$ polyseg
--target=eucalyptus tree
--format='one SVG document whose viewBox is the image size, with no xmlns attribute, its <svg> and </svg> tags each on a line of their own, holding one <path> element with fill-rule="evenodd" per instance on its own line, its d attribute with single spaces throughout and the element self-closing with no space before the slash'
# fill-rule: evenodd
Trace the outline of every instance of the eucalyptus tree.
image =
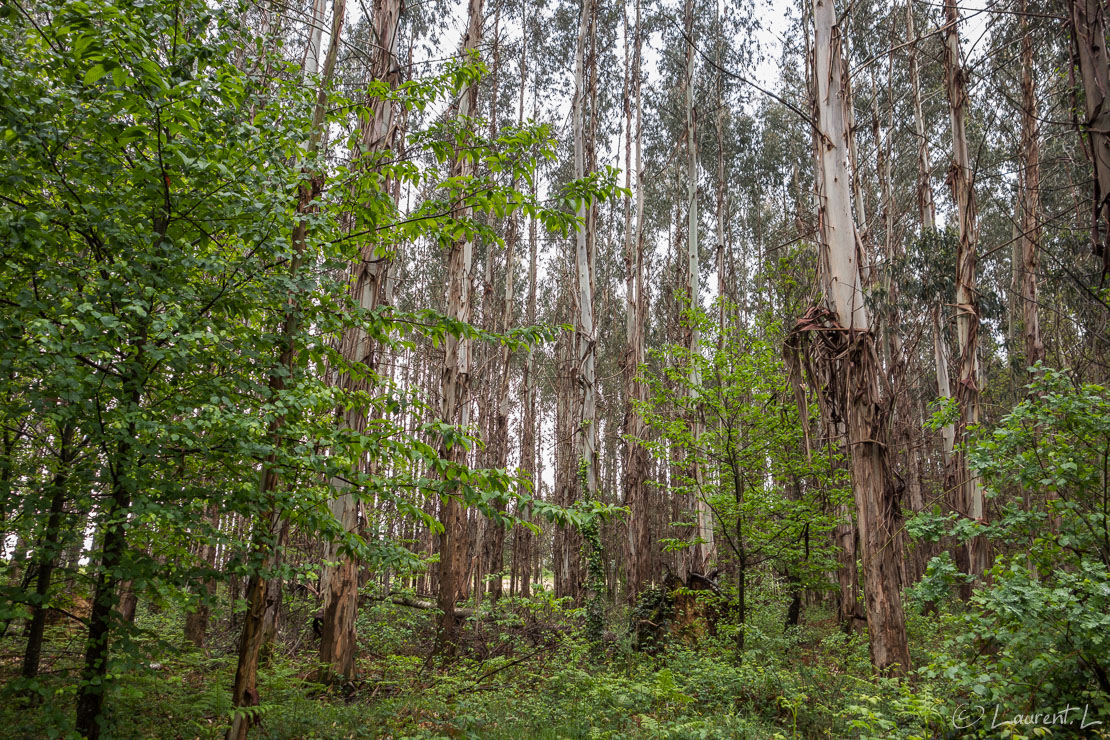
<svg viewBox="0 0 1110 740">
<path fill-rule="evenodd" d="M 956 438 L 966 447 L 970 427 L 977 425 L 980 419 L 980 393 L 983 380 L 979 365 L 979 338 L 980 320 L 976 279 L 978 230 L 974 177 L 967 140 L 967 122 L 968 108 L 967 75 L 960 55 L 959 32 L 959 11 L 955 0 L 949 0 L 945 5 L 945 41 L 944 64 L 946 75 L 946 90 L 950 108 L 953 167 L 950 182 L 958 213 L 958 239 L 956 274 L 956 315 L 959 350 L 959 372 L 956 394 L 960 415 Z M 984 517 L 982 486 L 968 468 L 965 451 L 956 451 L 955 484 L 957 509 L 973 519 L 980 520 Z M 987 567 L 986 539 L 974 538 L 967 543 L 967 572 L 976 575 L 981 574 Z"/>
<path fill-rule="evenodd" d="M 575 233 L 575 352 L 579 391 L 575 430 L 575 453 L 578 463 L 583 497 L 587 500 L 596 500 L 598 485 L 598 429 L 595 367 L 598 341 L 594 325 L 594 267 L 596 260 L 596 236 L 593 203 L 583 200 L 576 204 L 577 217 L 584 226 Z M 596 0 L 584 0 L 581 9 L 575 58 L 575 91 L 572 105 L 574 160 L 574 177 L 582 179 L 592 172 L 588 168 L 595 164 L 596 109 L 589 84 L 596 80 L 596 56 L 591 52 L 588 58 L 588 46 L 597 18 Z"/>
<path fill-rule="evenodd" d="M 845 72 L 835 11 L 831 0 L 814 0 L 813 89 L 820 211 L 819 262 L 824 306 L 812 308 L 794 329 L 790 342 L 805 357 L 811 381 L 820 388 L 818 395 L 825 417 L 843 420 L 848 443 L 863 572 L 870 651 L 873 664 L 882 672 L 904 672 L 910 667 L 900 589 L 901 551 L 893 546 L 900 524 L 889 450 L 889 416 L 879 393 L 879 363 L 870 311 L 865 300 L 857 230 L 853 219 L 848 166 L 848 95 L 843 85 Z"/>
<path fill-rule="evenodd" d="M 438 639 L 441 649 L 453 650 L 459 624 L 455 610 L 465 559 L 465 523 L 461 502 L 450 496 L 443 503 L 440 540 L 440 579 L 437 603 L 442 613 Z M 447 340 L 442 374 L 441 389 L 442 418 L 446 424 L 462 427 L 469 425 L 469 405 L 470 346 L 466 337 L 452 337 Z M 459 322 L 469 322 L 471 310 L 471 275 L 473 255 L 473 242 L 470 234 L 463 233 L 459 239 L 452 240 L 448 260 L 447 315 Z M 461 46 L 463 55 L 475 52 L 481 40 L 484 0 L 471 0 L 468 7 L 468 24 Z M 458 117 L 466 128 L 470 124 L 468 120 L 477 110 L 477 86 L 471 83 L 461 91 L 458 106 Z M 467 457 L 467 444 L 444 437 L 444 456 L 465 465 Z M 452 177 L 466 178 L 474 172 L 474 162 L 462 152 L 457 152 L 453 158 Z"/>
<path fill-rule="evenodd" d="M 248 607 L 239 644 L 239 655 L 232 693 L 234 706 L 248 709 L 259 704 L 257 684 L 258 663 L 265 636 L 264 625 L 268 615 L 276 607 L 268 581 L 269 572 L 279 561 L 289 522 L 279 507 L 273 504 L 274 493 L 282 483 L 277 469 L 278 456 L 273 452 L 262 465 L 259 486 L 260 497 L 270 508 L 255 525 L 252 543 L 262 559 L 262 567 L 251 574 L 246 596 Z M 319 151 L 326 118 L 327 93 L 335 67 L 345 15 L 345 0 L 334 0 L 327 52 L 317 62 L 320 66 L 319 79 L 309 78 L 317 85 L 304 149 L 304 159 L 311 163 Z M 292 252 L 289 264 L 289 278 L 294 283 L 302 279 L 301 268 L 308 255 L 309 218 L 313 211 L 313 202 L 322 192 L 322 175 L 312 170 L 314 163 L 304 165 L 304 181 L 298 184 L 296 210 L 289 238 Z M 301 317 L 296 292 L 286 305 L 276 349 L 279 354 L 278 366 L 268 377 L 268 388 L 276 394 L 286 390 L 286 377 L 295 377 Z M 228 740 L 241 740 L 246 737 L 251 717 L 247 710 L 234 713 L 227 735 Z M 272 418 L 268 426 L 277 447 L 281 446 L 285 415 L 280 413 Z M 309 54 L 320 53 L 320 43 L 315 26 L 311 31 L 315 45 L 310 43 Z M 322 21 L 323 13 L 314 14 L 314 21 Z"/>
<path fill-rule="evenodd" d="M 369 26 L 371 57 L 368 83 L 373 91 L 360 127 L 361 133 L 355 166 L 374 169 L 377 162 L 387 163 L 396 158 L 403 134 L 402 123 L 403 108 L 389 95 L 400 83 L 400 65 L 397 50 L 402 2 L 398 0 L 377 0 Z M 323 604 L 320 651 L 321 662 L 339 676 L 349 680 L 353 672 L 356 643 L 355 624 L 358 602 L 358 583 L 357 562 L 348 556 L 341 559 L 334 567 L 327 565 L 321 578 Z M 393 246 L 379 242 L 374 233 L 360 251 L 359 258 L 351 267 L 351 292 L 361 309 L 369 311 L 391 303 L 391 266 L 394 261 Z M 366 331 L 356 326 L 344 332 L 340 349 L 347 361 L 365 366 L 365 375 L 347 373 L 339 380 L 350 391 L 364 391 L 379 381 L 379 348 Z M 364 215 L 362 219 L 355 219 L 354 231 L 361 231 L 359 224 L 374 223 L 364 214 L 383 210 L 388 214 L 396 209 L 395 178 L 387 178 L 371 195 L 385 197 L 376 202 L 357 202 L 356 212 Z M 331 506 L 333 515 L 347 532 L 358 528 L 358 506 L 353 495 L 344 491 L 347 482 L 337 478 L 332 480 L 338 496 Z M 366 408 L 356 407 L 340 410 L 343 425 L 360 432 L 366 428 Z M 329 548 L 328 560 L 338 557 L 337 542 Z M 360 458 L 354 464 L 365 464 Z"/>
<path fill-rule="evenodd" d="M 647 436 L 642 416 L 635 403 L 645 401 L 644 386 L 639 377 L 639 369 L 645 359 L 644 339 L 647 317 L 644 229 L 644 195 L 642 158 L 643 136 L 643 73 L 641 69 L 643 41 L 640 0 L 635 0 L 633 22 L 629 22 L 627 4 L 622 4 L 625 42 L 625 73 L 623 101 L 625 124 L 625 188 L 629 191 L 625 199 L 624 224 L 625 300 L 625 347 L 620 359 L 624 383 L 624 418 L 622 427 L 626 448 L 623 466 L 623 499 L 629 510 L 627 525 L 627 549 L 624 556 L 629 595 L 633 598 L 654 575 L 647 489 L 644 482 L 647 477 L 647 450 L 640 440 Z"/>
<path fill-rule="evenodd" d="M 1105 41 L 1107 32 L 1106 7 L 1096 0 L 1069 0 L 1068 7 L 1075 65 L 1079 72 L 1079 81 L 1082 86 L 1085 117 L 1078 129 L 1090 144 L 1088 155 L 1094 170 L 1092 207 L 1093 211 L 1091 235 L 1092 253 L 1102 258 L 1104 277 L 1110 270 L 1110 176 L 1110 106 L 1106 105 L 1107 83 L 1110 78 L 1110 54 L 1107 50 Z"/>
</svg>

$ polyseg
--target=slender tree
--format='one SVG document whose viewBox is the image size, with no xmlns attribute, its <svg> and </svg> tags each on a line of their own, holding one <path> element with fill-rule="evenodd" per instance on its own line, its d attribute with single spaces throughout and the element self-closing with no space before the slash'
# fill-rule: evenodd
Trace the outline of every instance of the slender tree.
<svg viewBox="0 0 1110 740">
<path fill-rule="evenodd" d="M 358 561 L 351 556 L 339 553 L 336 543 L 329 543 L 326 560 L 337 564 L 325 566 L 321 578 L 323 604 L 320 649 L 321 664 L 336 677 L 349 680 L 353 676 L 357 642 L 355 626 L 358 604 Z M 390 269 L 393 259 L 389 246 L 372 239 L 362 249 L 361 259 L 351 266 L 352 293 L 360 309 L 371 310 L 390 302 Z M 370 80 L 386 82 L 393 89 L 399 83 L 400 71 L 396 53 L 399 19 L 403 4 L 402 0 L 376 0 L 373 10 Z M 369 104 L 370 112 L 362 122 L 359 155 L 373 168 L 375 159 L 395 149 L 400 132 L 394 102 L 375 95 Z M 365 391 L 378 381 L 379 359 L 376 344 L 363 328 L 356 326 L 344 331 L 340 348 L 345 360 L 361 368 L 358 373 L 343 373 L 338 383 L 349 392 Z M 334 477 L 332 483 L 336 496 L 329 506 L 344 532 L 354 532 L 359 526 L 358 503 L 343 480 Z M 365 410 L 356 405 L 338 410 L 341 426 L 357 432 L 364 431 L 366 425 Z M 393 190 L 388 181 L 380 188 L 384 194 Z"/>
<path fill-rule="evenodd" d="M 965 445 L 957 452 L 954 471 L 956 478 L 951 487 L 956 494 L 956 510 L 978 521 L 984 517 L 983 490 L 978 477 L 973 475 L 968 465 L 966 445 L 970 428 L 980 422 L 980 397 L 982 380 L 978 360 L 980 322 L 977 287 L 977 209 L 974 190 L 974 176 L 968 148 L 966 121 L 969 107 L 966 74 L 960 56 L 959 31 L 959 11 L 955 0 L 950 0 L 944 4 L 946 21 L 944 63 L 950 114 L 953 164 L 949 172 L 949 181 L 958 213 L 958 236 L 956 286 L 957 331 L 960 355 L 956 396 L 961 414 L 956 439 Z M 986 540 L 980 536 L 968 541 L 965 571 L 977 575 L 983 573 L 987 566 Z"/>
<path fill-rule="evenodd" d="M 1033 31 L 1027 16 L 1027 1 L 1022 0 L 1020 17 L 1022 72 L 1022 122 L 1020 146 L 1021 156 L 1020 178 L 1021 196 L 1020 244 L 1022 319 L 1026 363 L 1029 367 L 1045 360 L 1045 351 L 1040 328 L 1037 289 L 1039 266 L 1038 247 L 1041 235 L 1040 216 L 1040 139 L 1034 60 Z"/>
<path fill-rule="evenodd" d="M 576 288 L 575 321 L 575 348 L 577 369 L 578 397 L 575 432 L 577 465 L 583 468 L 584 494 L 590 501 L 595 499 L 598 486 L 598 427 L 596 389 L 596 361 L 597 337 L 594 326 L 594 257 L 593 204 L 583 201 L 578 204 L 577 215 L 582 223 L 575 236 L 574 269 Z M 592 161 L 592 129 L 596 120 L 595 111 L 589 109 L 592 54 L 588 54 L 596 9 L 596 0 L 582 0 L 575 60 L 575 93 L 573 105 L 574 177 L 579 180 L 590 174 L 588 166 Z"/>
<path fill-rule="evenodd" d="M 265 640 L 267 618 L 272 623 L 277 602 L 277 594 L 271 583 L 271 572 L 278 566 L 282 547 L 288 531 L 288 521 L 281 510 L 272 503 L 281 481 L 274 455 L 262 465 L 259 484 L 259 496 L 269 504 L 269 510 L 256 525 L 252 538 L 254 549 L 261 551 L 261 563 L 250 576 L 245 597 L 247 607 L 239 643 L 237 667 L 232 692 L 232 703 L 237 709 L 258 706 L 258 667 L 261 650 Z M 317 93 L 310 129 L 304 149 L 304 159 L 309 160 L 319 151 L 325 118 L 328 90 L 333 77 L 345 14 L 345 0 L 333 0 L 330 35 L 317 86 Z M 320 181 L 318 177 L 309 177 L 299 186 L 296 219 L 291 233 L 292 257 L 289 268 L 291 279 L 296 280 L 303 266 L 313 201 L 319 195 Z M 268 383 L 271 393 L 278 393 L 286 387 L 286 374 L 293 372 L 297 358 L 297 336 L 300 329 L 300 315 L 295 296 L 290 296 L 281 328 L 279 371 L 270 377 Z M 251 716 L 245 711 L 235 711 L 226 740 L 242 740 L 247 736 Z M 279 415 L 271 421 L 269 431 L 276 445 L 280 445 L 284 418 Z"/>
<path fill-rule="evenodd" d="M 442 505 L 441 520 L 438 607 L 442 613 L 437 643 L 440 651 L 453 652 L 457 640 L 458 624 L 455 601 L 464 587 L 467 549 L 466 518 L 461 501 L 454 495 L 447 495 Z M 470 387 L 470 345 L 466 336 L 449 336 L 446 341 L 440 388 L 441 420 L 457 428 L 465 428 L 469 423 Z M 473 264 L 473 244 L 469 235 L 452 242 L 448 256 L 447 313 L 450 318 L 462 322 L 469 322 L 471 313 L 471 272 Z M 484 0 L 470 0 L 468 8 L 468 25 L 461 46 L 463 56 L 476 52 L 481 41 Z M 458 105 L 458 116 L 466 127 L 466 119 L 476 113 L 478 86 L 470 83 L 462 91 Z M 443 457 L 455 462 L 466 463 L 467 446 L 457 440 L 444 442 Z M 475 164 L 467 157 L 456 157 L 451 168 L 452 177 L 467 177 L 473 174 Z"/>
</svg>

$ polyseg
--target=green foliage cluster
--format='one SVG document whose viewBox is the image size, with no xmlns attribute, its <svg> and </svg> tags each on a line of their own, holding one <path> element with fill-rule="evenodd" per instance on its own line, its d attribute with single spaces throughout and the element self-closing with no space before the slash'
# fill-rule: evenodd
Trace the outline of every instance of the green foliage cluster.
<svg viewBox="0 0 1110 740">
<path fill-rule="evenodd" d="M 740 621 L 745 621 L 744 587 L 746 575 L 759 566 L 779 569 L 796 587 L 819 590 L 828 587 L 827 573 L 835 570 L 835 553 L 828 536 L 837 521 L 832 513 L 850 495 L 837 453 L 831 445 L 811 446 L 807 429 L 816 422 L 817 410 L 813 403 L 800 410 L 779 350 L 782 328 L 772 323 L 754 331 L 720 324 L 699 308 L 685 312 L 685 322 L 700 335 L 703 349 L 692 353 L 686 345 L 672 344 L 650 353 L 661 371 L 643 376 L 650 393 L 647 402 L 636 405 L 655 436 L 642 442 L 658 459 L 673 461 L 669 484 L 672 494 L 703 502 L 711 512 L 722 557 L 737 563 L 736 595 Z M 665 541 L 673 549 L 684 549 L 698 541 L 696 537 Z M 736 306 L 725 305 L 725 315 L 735 315 Z"/>
<path fill-rule="evenodd" d="M 1110 715 L 1110 641 L 1110 483 L 1106 461 L 1110 459 L 1110 390 L 1094 384 L 1076 384 L 1066 373 L 1037 366 L 1025 400 L 971 447 L 971 461 L 993 495 L 1009 494 L 1001 517 L 987 525 L 930 515 L 918 528 L 965 538 L 982 533 L 999 552 L 986 584 L 976 589 L 966 609 L 951 616 L 951 639 L 922 674 L 947 681 L 955 690 L 981 705 L 998 708 L 1004 718 L 1052 707 L 1085 706 L 1100 718 Z M 946 585 L 958 577 L 949 559 L 936 559 L 922 586 L 933 601 L 947 595 Z"/>
<path fill-rule="evenodd" d="M 524 346 L 551 339 L 551 330 L 531 327 L 496 336 L 433 312 L 359 308 L 349 296 L 348 267 L 369 252 L 385 257 L 392 245 L 421 240 L 444 244 L 465 238 L 501 242 L 491 220 L 520 210 L 563 234 L 579 225 L 569 206 L 615 193 L 613 171 L 570 184 L 548 204 L 505 183 L 532 180 L 538 164 L 556 156 L 548 126 L 530 124 L 504 129 L 494 140 L 478 135 L 472 121 L 451 120 L 410 137 L 409 148 L 427 155 L 431 165 L 367 155 L 338 168 L 314 148 L 324 128 L 357 132 L 369 101 L 313 89 L 273 43 L 242 22 L 248 7 L 189 1 L 175 4 L 53 0 L 33 6 L 6 2 L 0 15 L 2 150 L 0 165 L 0 337 L 0 421 L 4 428 L 0 509 L 26 554 L 5 562 L 0 617 L 5 624 L 41 606 L 62 606 L 56 587 L 43 592 L 32 576 L 94 531 L 88 563 L 69 562 L 70 592 L 94 596 L 84 686 L 96 694 L 137 658 L 129 639 L 111 667 L 93 649 L 133 634 L 114 608 L 119 585 L 146 599 L 190 599 L 214 573 L 197 555 L 205 543 L 231 553 L 228 575 L 292 578 L 295 566 L 274 554 L 288 529 L 335 543 L 374 567 L 415 568 L 415 557 L 399 542 L 346 532 L 327 507 L 337 480 L 358 499 L 370 498 L 437 531 L 424 499 L 455 497 L 505 526 L 516 521 L 507 502 L 520 498 L 535 515 L 564 523 L 589 520 L 594 509 L 571 512 L 531 497 L 527 484 L 505 470 L 471 468 L 441 456 L 441 450 L 474 444 L 470 431 L 443 424 L 417 393 L 404 391 L 336 350 L 344 332 L 361 332 L 391 351 L 452 336 Z M 468 58 L 432 77 L 382 93 L 412 111 L 452 99 L 485 68 Z M 402 218 L 386 185 L 394 180 L 432 193 Z M 213 508 L 253 524 L 249 544 L 215 528 L 206 512 Z M 440 166 L 459 151 L 484 165 L 475 175 L 445 177 Z M 356 407 L 370 419 L 363 431 L 336 424 L 336 413 Z M 11 691 L 49 696 L 40 679 L 9 682 Z M 361 391 L 331 382 L 338 373 L 365 381 Z"/>
<path fill-rule="evenodd" d="M 562 738 L 799 738 L 815 736 L 853 737 L 858 704 L 884 716 L 905 689 L 893 684 L 870 685 L 865 640 L 834 633 L 834 639 L 822 638 L 823 626 L 812 625 L 783 636 L 780 626 L 784 604 L 755 583 L 753 601 L 762 605 L 751 617 L 748 661 L 734 662 L 730 635 L 692 645 L 675 642 L 653 657 L 633 650 L 624 636 L 605 653 L 599 654 L 578 611 L 553 608 L 542 594 L 534 600 L 507 599 L 473 617 L 475 632 L 499 635 L 496 653 L 483 658 L 475 654 L 444 669 L 429 671 L 420 647 L 434 632 L 435 614 L 380 602 L 363 609 L 360 615 L 360 680 L 343 691 L 311 681 L 312 653 L 276 651 L 262 676 L 258 736 L 276 739 L 385 737 Z M 231 708 L 225 687 L 235 667 L 232 656 L 186 650 L 119 678 L 109 703 L 108 727 L 112 736 L 222 738 Z M 51 714 L 49 704 L 26 710 L 7 705 L 0 709 L 0 721 L 19 710 L 25 737 L 65 736 L 71 717 Z M 158 635 L 179 634 L 183 613 L 177 604 L 158 615 L 143 609 L 137 621 L 145 628 L 140 644 L 143 653 L 160 651 Z M 570 630 L 558 629 L 536 639 L 513 620 L 542 613 L 551 625 L 577 625 Z M 51 675 L 45 685 L 63 694 L 73 688 Z"/>
</svg>

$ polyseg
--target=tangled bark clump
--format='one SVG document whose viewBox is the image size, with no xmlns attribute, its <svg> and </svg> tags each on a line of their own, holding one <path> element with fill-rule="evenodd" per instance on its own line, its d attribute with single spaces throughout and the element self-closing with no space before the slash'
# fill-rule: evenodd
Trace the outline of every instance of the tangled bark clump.
<svg viewBox="0 0 1110 740">
<path fill-rule="evenodd" d="M 850 330 L 840 325 L 834 312 L 814 305 L 799 319 L 784 345 L 786 357 L 798 395 L 804 398 L 803 373 L 810 387 L 816 390 L 823 421 L 831 433 L 843 438 L 851 459 L 860 558 L 863 566 L 865 599 L 873 664 L 882 671 L 897 672 L 907 670 L 909 660 L 901 598 L 901 551 L 899 539 L 902 520 L 900 504 L 903 485 L 890 466 L 889 434 L 892 393 L 880 394 L 881 365 L 875 347 L 874 335 L 869 331 Z"/>
</svg>

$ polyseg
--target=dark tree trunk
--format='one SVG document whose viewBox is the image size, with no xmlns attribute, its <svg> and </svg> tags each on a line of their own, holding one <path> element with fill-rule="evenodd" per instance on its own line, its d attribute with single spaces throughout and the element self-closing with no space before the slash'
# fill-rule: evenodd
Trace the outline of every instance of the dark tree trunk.
<svg viewBox="0 0 1110 740">
<path fill-rule="evenodd" d="M 62 535 L 62 524 L 70 462 L 72 458 L 73 427 L 66 425 L 59 434 L 58 468 L 51 483 L 52 494 L 47 524 L 36 560 L 38 567 L 32 615 L 27 631 L 27 641 L 22 668 L 22 677 L 32 679 L 38 674 L 47 612 L 46 601 Z"/>
<path fill-rule="evenodd" d="M 116 573 L 126 547 L 125 511 L 130 507 L 132 482 L 129 478 L 131 461 L 131 440 L 135 438 L 136 427 L 132 421 L 125 436 L 117 445 L 112 484 L 101 525 L 103 541 L 101 559 L 97 572 L 86 643 L 85 662 L 77 695 L 76 712 L 76 730 L 81 736 L 91 740 L 99 739 L 109 656 L 109 644 L 112 616 L 116 604 L 118 579 Z M 137 381 L 133 377 L 127 382 L 134 387 L 130 394 L 130 402 L 136 407 L 141 399 Z"/>
</svg>

